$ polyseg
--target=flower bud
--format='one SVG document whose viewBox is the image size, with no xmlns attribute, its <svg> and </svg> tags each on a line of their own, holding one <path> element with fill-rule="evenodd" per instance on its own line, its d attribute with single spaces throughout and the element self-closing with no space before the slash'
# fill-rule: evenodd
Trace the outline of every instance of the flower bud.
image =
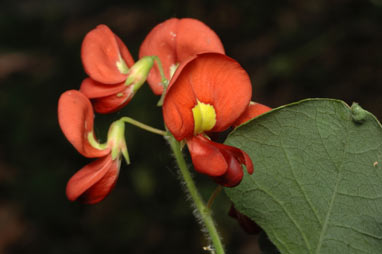
<svg viewBox="0 0 382 254">
<path fill-rule="evenodd" d="M 143 85 L 146 80 L 151 69 L 154 63 L 154 57 L 151 56 L 147 56 L 142 58 L 133 65 L 130 70 L 128 74 L 128 76 L 125 82 L 125 86 L 133 85 L 133 93 L 134 93 Z"/>
<path fill-rule="evenodd" d="M 125 129 L 125 125 L 123 121 L 119 120 L 112 123 L 109 129 L 107 141 L 108 147 L 112 148 L 111 149 L 112 160 L 114 160 L 122 154 L 123 155 L 125 159 L 127 164 L 130 164 L 130 161 L 126 144 L 124 131 Z"/>
</svg>

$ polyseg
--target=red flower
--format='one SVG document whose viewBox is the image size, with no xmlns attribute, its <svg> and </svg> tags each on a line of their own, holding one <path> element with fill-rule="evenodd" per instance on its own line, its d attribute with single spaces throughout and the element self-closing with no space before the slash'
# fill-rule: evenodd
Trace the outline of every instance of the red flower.
<svg viewBox="0 0 382 254">
<path fill-rule="evenodd" d="M 205 132 L 220 132 L 225 130 L 237 120 L 248 107 L 252 92 L 252 87 L 248 75 L 236 61 L 222 54 L 216 53 L 202 53 L 181 64 L 172 79 L 163 104 L 163 116 L 167 127 L 178 141 L 186 140 L 194 166 L 196 171 L 211 176 L 221 185 L 232 187 L 240 183 L 243 175 L 241 163 L 245 165 L 250 175 L 253 171 L 252 161 L 245 152 L 237 148 L 213 142 L 206 137 Z"/>
<path fill-rule="evenodd" d="M 121 160 L 121 154 L 128 160 L 127 150 L 124 138 L 124 126 L 123 122 L 116 121 L 111 126 L 109 130 L 107 143 L 101 145 L 96 141 L 93 130 L 94 120 L 94 113 L 89 99 L 80 92 L 76 90 L 69 90 L 62 94 L 59 100 L 58 107 L 58 116 L 59 124 L 64 134 L 68 140 L 76 149 L 80 153 L 84 156 L 90 158 L 99 158 L 86 166 L 72 176 L 67 185 L 66 192 L 68 199 L 72 201 L 79 200 L 85 203 L 93 204 L 99 202 L 105 198 L 113 188 L 118 177 Z"/>
<path fill-rule="evenodd" d="M 271 110 L 273 109 L 263 104 L 262 104 L 254 102 L 251 101 L 247 108 L 244 112 L 233 124 L 234 127 L 236 127 L 240 125 L 245 122 L 246 122 L 254 118 Z"/>
<path fill-rule="evenodd" d="M 202 135 L 198 135 L 187 140 L 187 144 L 196 171 L 210 176 L 218 183 L 227 187 L 233 187 L 240 183 L 243 176 L 243 173 L 241 164 L 246 165 L 248 173 L 253 174 L 253 168 L 252 161 L 246 153 L 238 148 L 214 142 Z"/>
<path fill-rule="evenodd" d="M 146 37 L 141 46 L 139 53 L 139 57 L 155 55 L 159 57 L 163 66 L 165 76 L 169 80 L 179 64 L 195 54 L 205 52 L 216 52 L 224 54 L 224 48 L 219 38 L 216 33 L 203 23 L 195 19 L 187 18 L 180 19 L 172 18 L 154 27 Z M 148 82 L 154 93 L 158 95 L 163 92 L 163 86 L 161 82 L 161 78 L 158 67 L 156 65 L 149 74 Z"/>
<path fill-rule="evenodd" d="M 146 58 L 142 59 L 135 64 L 133 59 L 125 45 L 118 36 L 113 33 L 106 25 L 99 25 L 88 33 L 83 40 L 82 47 L 81 56 L 84 68 L 89 77 L 84 80 L 81 85 L 80 91 L 93 101 L 95 111 L 99 113 L 108 113 L 117 111 L 126 105 L 132 98 L 137 90 L 144 82 L 153 64 L 153 58 Z"/>
</svg>

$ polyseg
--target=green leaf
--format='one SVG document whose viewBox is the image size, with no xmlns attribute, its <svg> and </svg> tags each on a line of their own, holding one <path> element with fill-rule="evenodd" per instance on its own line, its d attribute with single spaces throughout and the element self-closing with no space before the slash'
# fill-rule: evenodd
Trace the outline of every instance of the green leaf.
<svg viewBox="0 0 382 254">
<path fill-rule="evenodd" d="M 330 254 L 351 253 L 382 253 L 382 129 L 380 124 L 372 114 L 362 109 L 357 103 L 351 108 L 342 101 L 327 99 L 309 99 L 275 109 L 238 128 L 227 139 L 226 143 L 237 147 L 247 152 L 253 160 L 255 171 L 252 175 L 245 175 L 240 185 L 234 188 L 225 188 L 226 192 L 239 211 L 248 216 L 262 227 L 281 253 L 301 254 L 314 253 Z"/>
</svg>

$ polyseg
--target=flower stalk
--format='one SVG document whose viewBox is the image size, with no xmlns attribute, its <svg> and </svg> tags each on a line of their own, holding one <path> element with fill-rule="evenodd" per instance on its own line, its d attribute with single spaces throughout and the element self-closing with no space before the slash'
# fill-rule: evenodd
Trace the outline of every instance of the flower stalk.
<svg viewBox="0 0 382 254">
<path fill-rule="evenodd" d="M 136 120 L 129 117 L 122 117 L 120 120 L 124 122 L 128 123 L 140 128 L 149 132 L 163 136 L 166 136 L 167 134 L 165 131 L 151 127 L 151 126 L 144 124 Z"/>
<path fill-rule="evenodd" d="M 206 206 L 200 194 L 197 189 L 189 171 L 181 150 L 180 143 L 169 133 L 168 139 L 170 146 L 174 155 L 179 168 L 186 187 L 196 208 L 202 222 L 207 230 L 208 235 L 213 247 L 210 253 L 225 254 L 224 249 L 219 235 L 214 222 L 212 218 L 210 209 Z"/>
<path fill-rule="evenodd" d="M 157 63 L 158 68 L 161 78 L 161 83 L 163 86 L 163 92 L 161 96 L 159 102 L 158 100 L 157 106 L 162 106 L 169 82 L 169 81 L 166 77 L 164 73 L 163 67 L 161 62 L 158 56 L 153 56 L 154 61 Z"/>
</svg>

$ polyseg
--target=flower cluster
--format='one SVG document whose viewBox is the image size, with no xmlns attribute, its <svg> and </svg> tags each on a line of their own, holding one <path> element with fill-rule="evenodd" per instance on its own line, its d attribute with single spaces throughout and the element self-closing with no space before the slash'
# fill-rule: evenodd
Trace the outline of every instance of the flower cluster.
<svg viewBox="0 0 382 254">
<path fill-rule="evenodd" d="M 153 57 L 140 58 L 142 59 L 135 63 L 128 49 L 118 36 L 113 33 L 106 25 L 99 25 L 85 36 L 82 44 L 81 57 L 85 72 L 90 76 L 81 83 L 80 91 L 89 98 L 93 100 L 93 104 L 96 112 L 101 113 L 109 113 L 114 112 L 124 107 L 132 98 L 137 91 L 145 81 L 147 74 L 150 70 L 153 64 Z"/>
<path fill-rule="evenodd" d="M 94 112 L 89 100 L 85 95 L 76 90 L 70 90 L 63 93 L 59 99 L 58 110 L 58 117 L 59 123 L 64 134 L 69 141 L 83 156 L 90 158 L 98 158 L 98 159 L 79 170 L 69 181 L 67 185 L 66 192 L 68 199 L 72 201 L 79 199 L 86 203 L 96 203 L 102 200 L 111 190 L 114 186 L 118 176 L 121 160 L 121 155 L 123 155 L 129 164 L 129 159 L 126 145 L 124 137 L 124 123 L 120 121 L 116 121 L 110 126 L 107 141 L 105 144 L 99 144 L 95 137 L 93 128 L 94 124 Z"/>
<path fill-rule="evenodd" d="M 224 131 L 231 127 L 235 127 L 256 116 L 271 109 L 266 106 L 251 102 L 252 86 L 247 73 L 236 61 L 226 55 L 222 43 L 214 31 L 198 20 L 187 18 L 182 19 L 172 18 L 154 27 L 144 40 L 139 51 L 139 60 L 135 62 L 128 49 L 119 37 L 112 32 L 106 25 L 99 25 L 85 36 L 82 44 L 81 57 L 84 69 L 88 76 L 81 84 L 79 90 L 70 90 L 63 93 L 58 101 L 58 118 L 61 129 L 68 140 L 82 156 L 97 159 L 84 167 L 72 176 L 67 185 L 66 193 L 69 200 L 79 200 L 86 203 L 97 203 L 106 197 L 117 181 L 122 157 L 129 163 L 129 158 L 125 138 L 124 116 L 110 125 L 106 143 L 100 143 L 95 136 L 93 129 L 94 121 L 94 112 L 103 114 L 115 112 L 127 105 L 141 86 L 147 81 L 154 94 L 163 96 L 163 114 L 165 126 L 168 131 L 165 135 L 171 135 L 178 141 L 186 142 L 196 172 L 210 176 L 219 184 L 228 187 L 233 187 L 240 183 L 243 176 L 243 164 L 250 175 L 253 171 L 253 164 L 248 154 L 238 148 L 214 142 L 210 139 L 211 134 Z"/>
</svg>

